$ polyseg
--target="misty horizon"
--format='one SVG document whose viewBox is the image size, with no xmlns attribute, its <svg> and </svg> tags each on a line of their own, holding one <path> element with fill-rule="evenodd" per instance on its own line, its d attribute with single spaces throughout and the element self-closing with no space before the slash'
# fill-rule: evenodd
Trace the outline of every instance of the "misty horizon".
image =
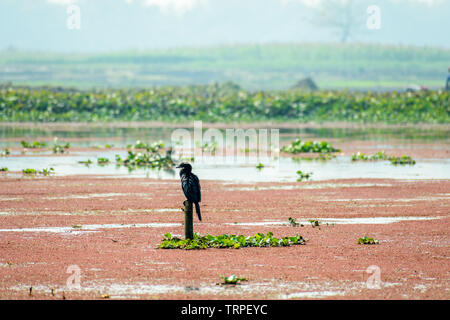
<svg viewBox="0 0 450 320">
<path fill-rule="evenodd" d="M 157 50 L 176 48 L 202 48 L 231 46 L 245 44 L 270 44 L 343 43 L 341 31 L 331 25 L 339 22 L 331 20 L 337 17 L 338 13 L 318 19 L 319 13 L 313 4 L 318 2 L 303 0 L 251 0 L 243 1 L 194 0 L 144 1 L 118 0 L 114 1 L 60 0 L 4 0 L 0 5 L 0 50 L 15 49 L 22 51 L 67 53 L 96 53 Z M 376 45 L 450 48 L 450 43 L 444 32 L 450 29 L 450 23 L 447 14 L 450 10 L 450 1 L 422 0 L 386 0 L 369 2 L 357 0 L 352 8 L 355 17 L 350 34 L 344 43 L 362 43 Z M 368 30 L 366 26 L 368 4 L 380 7 L 380 29 Z M 80 29 L 71 29 L 66 26 L 71 15 L 67 11 L 69 6 L 74 4 L 80 8 Z M 332 7 L 325 7 L 324 12 L 329 13 Z M 336 2 L 324 1 L 323 5 Z"/>
</svg>

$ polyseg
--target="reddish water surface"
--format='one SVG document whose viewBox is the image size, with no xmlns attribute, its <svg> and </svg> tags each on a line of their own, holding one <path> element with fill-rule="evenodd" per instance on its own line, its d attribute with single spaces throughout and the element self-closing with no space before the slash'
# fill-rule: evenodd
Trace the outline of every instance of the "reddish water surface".
<svg viewBox="0 0 450 320">
<path fill-rule="evenodd" d="M 449 299 L 450 180 L 405 181 L 384 179 L 362 179 L 288 183 L 235 184 L 213 181 L 202 181 L 204 222 L 194 222 L 195 232 L 202 234 L 252 234 L 271 231 L 278 237 L 300 234 L 309 240 L 306 245 L 278 248 L 211 249 L 194 251 L 156 249 L 165 233 L 184 235 L 184 216 L 180 209 L 184 199 L 178 182 L 137 178 L 111 178 L 99 176 L 81 176 L 30 178 L 7 175 L 0 178 L 0 299 L 101 299 L 106 293 L 111 298 L 180 299 L 246 299 L 250 298 L 267 299 L 322 298 L 335 299 Z M 307 223 L 308 219 L 355 218 L 372 218 L 376 217 L 418 217 L 430 219 L 384 223 L 379 219 L 375 224 L 344 223 L 326 224 L 322 222 L 320 229 Z M 80 271 L 80 288 L 67 288 L 67 267 L 77 265 Z M 232 274 L 250 279 L 241 285 L 233 287 L 217 285 L 221 276 Z M 371 275 L 365 271 L 374 264 L 379 271 L 380 289 L 369 289 L 366 282 Z M 380 241 L 379 245 L 357 245 L 357 239 L 367 235 Z M 303 227 L 293 227 L 286 223 L 290 217 L 306 222 Z"/>
</svg>

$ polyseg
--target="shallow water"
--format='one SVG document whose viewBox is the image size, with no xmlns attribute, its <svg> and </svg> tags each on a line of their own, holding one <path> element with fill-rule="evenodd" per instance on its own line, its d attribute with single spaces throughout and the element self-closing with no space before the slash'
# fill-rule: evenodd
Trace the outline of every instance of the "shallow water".
<svg viewBox="0 0 450 320">
<path fill-rule="evenodd" d="M 416 165 L 394 166 L 387 161 L 371 162 L 354 162 L 347 156 L 338 156 L 337 158 L 327 161 L 300 161 L 289 158 L 279 158 L 275 160 L 265 162 L 265 167 L 260 170 L 256 169 L 257 159 L 248 158 L 248 163 L 235 162 L 231 159 L 219 160 L 212 157 L 204 157 L 201 162 L 193 162 L 194 172 L 203 180 L 216 180 L 240 182 L 295 182 L 297 178 L 296 171 L 313 172 L 311 180 L 316 181 L 334 179 L 374 178 L 411 179 L 450 179 L 450 159 L 443 159 L 435 160 L 429 159 L 417 161 Z M 160 179 L 179 179 L 178 175 L 176 170 L 162 170 L 142 168 L 131 171 L 125 166 L 118 167 L 113 163 L 102 166 L 95 164 L 97 157 L 105 157 L 114 162 L 115 153 L 125 157 L 126 151 L 107 151 L 103 152 L 88 152 L 82 155 L 72 155 L 60 157 L 47 156 L 43 157 L 28 156 L 24 157 L 8 157 L 0 159 L 0 167 L 9 167 L 9 171 L 20 171 L 25 168 L 43 169 L 53 167 L 56 175 L 104 175 L 134 177 L 144 177 Z M 90 159 L 95 163 L 88 167 L 77 162 Z"/>
<path fill-rule="evenodd" d="M 84 147 L 101 146 L 99 150 L 76 153 L 72 152 L 67 156 L 54 156 L 48 152 L 34 154 L 30 153 L 22 157 L 0 157 L 0 167 L 8 167 L 10 171 L 20 171 L 26 168 L 41 169 L 53 167 L 57 175 L 108 175 L 118 177 L 146 177 L 160 179 L 178 179 L 177 170 L 155 170 L 143 168 L 132 171 L 125 167 L 117 167 L 114 163 L 102 166 L 96 164 L 98 157 L 109 158 L 113 163 L 116 154 L 125 157 L 126 151 L 113 151 L 104 148 L 105 144 L 111 144 L 117 147 L 123 147 L 136 141 L 151 142 L 161 140 L 169 145 L 173 128 L 125 128 L 83 127 L 67 130 L 47 128 L 19 128 L 0 125 L 0 152 L 6 147 L 20 146 L 20 140 L 33 141 L 47 140 L 51 146 L 53 137 L 58 137 L 62 144 L 66 138 L 85 139 L 71 142 L 72 147 Z M 312 180 L 364 178 L 423 179 L 450 179 L 450 159 L 430 159 L 418 161 L 415 166 L 393 166 L 388 161 L 372 162 L 352 162 L 348 156 L 340 156 L 329 161 L 311 160 L 301 160 L 281 157 L 277 159 L 249 157 L 211 157 L 205 156 L 194 162 L 195 173 L 202 179 L 219 180 L 239 182 L 294 182 L 297 178 L 296 171 L 313 172 Z M 306 128 L 302 129 L 280 129 L 280 141 L 291 141 L 299 137 L 310 140 L 316 140 L 334 138 L 339 141 L 366 140 L 379 142 L 378 148 L 387 150 L 400 145 L 411 147 L 411 143 L 436 142 L 448 144 L 449 140 L 448 130 L 404 128 L 388 129 L 359 129 Z M 77 162 L 88 160 L 95 162 L 88 167 Z M 261 162 L 265 167 L 259 171 L 254 167 Z"/>
<path fill-rule="evenodd" d="M 328 223 L 329 225 L 334 224 L 387 224 L 406 221 L 425 221 L 441 219 L 444 217 L 436 217 L 406 216 L 404 217 L 372 217 L 350 218 L 322 218 L 318 221 L 323 225 Z M 286 221 L 265 221 L 261 222 L 252 222 L 230 223 L 225 223 L 229 225 L 246 226 L 275 226 L 277 225 L 282 226 L 291 225 Z M 310 221 L 304 220 L 297 220 L 296 222 L 305 226 L 311 225 Z"/>
<path fill-rule="evenodd" d="M 0 229 L 0 232 L 38 232 L 61 233 L 74 233 L 72 234 L 91 232 L 100 230 L 105 229 L 111 229 L 134 228 L 154 228 L 177 227 L 183 225 L 179 223 L 146 223 L 144 224 L 105 224 L 83 225 L 75 227 L 47 227 L 25 228 L 18 228 L 4 229 Z"/>
<path fill-rule="evenodd" d="M 57 285 L 37 285 L 33 286 L 34 292 L 51 292 L 51 288 L 55 288 L 58 293 L 63 290 L 67 292 L 77 291 L 81 293 L 97 293 L 100 298 L 103 294 L 107 294 L 112 298 L 120 299 L 127 298 L 138 298 L 144 295 L 155 295 L 184 293 L 188 292 L 192 295 L 218 295 L 222 296 L 235 295 L 245 295 L 257 293 L 263 296 L 275 299 L 316 298 L 321 298 L 349 294 L 351 295 L 359 291 L 367 285 L 363 282 L 341 281 L 288 282 L 278 280 L 276 281 L 254 282 L 250 281 L 237 285 L 217 285 L 213 283 L 202 283 L 194 287 L 174 284 L 146 283 L 139 282 L 133 283 L 114 283 L 94 281 L 82 282 L 79 288 L 75 288 L 61 287 Z M 21 291 L 25 291 L 29 289 L 29 285 L 19 285 L 8 288 L 10 290 Z M 390 283 L 382 283 L 382 286 L 388 287 Z"/>
</svg>

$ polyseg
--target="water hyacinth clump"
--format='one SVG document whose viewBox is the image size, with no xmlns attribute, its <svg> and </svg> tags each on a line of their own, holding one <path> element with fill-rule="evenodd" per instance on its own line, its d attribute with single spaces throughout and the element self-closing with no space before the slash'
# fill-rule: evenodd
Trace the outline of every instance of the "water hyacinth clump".
<svg viewBox="0 0 450 320">
<path fill-rule="evenodd" d="M 23 169 L 22 172 L 25 175 L 42 175 L 46 176 L 50 175 L 54 173 L 54 168 L 45 169 L 47 168 L 45 168 L 41 170 L 31 169 L 33 168 L 26 168 L 28 169 Z"/>
<path fill-rule="evenodd" d="M 388 160 L 392 163 L 390 164 L 399 165 L 397 164 L 404 165 L 413 165 L 417 162 L 414 160 L 409 156 L 402 156 L 400 157 L 392 157 Z"/>
<path fill-rule="evenodd" d="M 169 233 L 165 234 L 161 244 L 158 247 L 162 249 L 182 249 L 189 250 L 196 249 L 219 248 L 231 248 L 238 249 L 242 247 L 276 247 L 298 245 L 305 245 L 305 240 L 299 235 L 290 237 L 278 238 L 274 237 L 272 232 L 268 232 L 267 234 L 259 233 L 253 236 L 235 235 L 226 235 L 226 234 L 217 236 L 209 235 L 201 236 L 197 233 L 194 233 L 193 239 L 183 239 L 173 236 Z"/>
<path fill-rule="evenodd" d="M 32 149 L 43 148 L 47 147 L 47 144 L 44 142 L 42 142 L 34 141 L 30 143 L 25 141 L 21 141 L 21 144 L 23 148 Z"/>
<path fill-rule="evenodd" d="M 300 170 L 298 170 L 297 173 L 298 176 L 297 180 L 298 182 L 303 181 L 309 180 L 311 177 L 313 173 L 311 172 L 307 173 L 309 172 L 304 172 Z"/>
<path fill-rule="evenodd" d="M 400 157 L 392 156 L 387 155 L 383 150 L 372 155 L 367 155 L 363 153 L 358 152 L 358 153 L 352 155 L 352 161 L 374 161 L 387 160 L 391 162 L 391 164 L 398 165 L 398 164 L 403 165 L 410 164 L 408 165 L 413 165 L 417 162 L 410 157 L 411 156 L 406 156 L 404 155 Z"/>
<path fill-rule="evenodd" d="M 123 159 L 118 155 L 116 155 L 116 161 L 118 165 L 122 165 L 130 167 L 137 167 L 144 166 L 154 168 L 171 168 L 175 166 L 175 162 L 172 157 L 173 149 L 169 148 L 165 153 L 165 155 L 161 154 L 164 150 L 164 144 L 161 142 L 156 142 L 152 144 L 147 144 L 137 141 L 133 148 L 136 149 L 144 149 L 146 150 L 141 152 L 139 151 L 136 152 L 131 150 L 128 151 L 127 158 Z"/>
<path fill-rule="evenodd" d="M 221 276 L 221 277 L 223 281 L 221 284 L 224 285 L 235 285 L 240 284 L 240 282 L 248 281 L 248 279 L 247 278 L 239 277 L 235 276 L 237 275 L 232 275 L 227 277 L 225 276 Z"/>
<path fill-rule="evenodd" d="M 58 138 L 55 138 L 54 141 L 54 145 L 52 149 L 53 153 L 56 154 L 60 153 L 62 154 L 66 152 L 68 151 L 66 150 L 70 148 L 70 143 L 60 144 L 58 142 Z"/>
<path fill-rule="evenodd" d="M 371 161 L 384 160 L 388 160 L 389 158 L 389 156 L 383 151 L 379 151 L 381 152 L 378 152 L 373 155 L 367 155 L 363 153 L 358 152 L 358 153 L 352 155 L 352 161 Z"/>
<path fill-rule="evenodd" d="M 374 239 L 370 237 L 364 236 L 363 238 L 359 238 L 357 243 L 360 244 L 379 244 L 379 241 Z"/>
<path fill-rule="evenodd" d="M 304 153 L 329 153 L 340 152 L 340 150 L 335 148 L 329 143 L 324 141 L 320 142 L 312 141 L 302 141 L 301 139 L 297 139 L 290 144 L 281 148 L 281 151 L 284 152 L 293 154 Z"/>
<path fill-rule="evenodd" d="M 167 121 L 180 120 L 185 121 L 194 119 L 213 122 L 234 121 L 285 120 L 305 123 L 311 121 L 339 121 L 365 123 L 449 123 L 450 117 L 448 110 L 450 91 L 425 91 L 416 93 L 328 91 L 324 90 L 309 92 L 298 90 L 275 91 L 271 90 L 259 91 L 248 91 L 241 88 L 231 88 L 226 84 L 212 84 L 189 86 L 167 86 L 145 90 L 139 89 L 106 89 L 84 90 L 24 87 L 16 87 L 11 85 L 0 87 L 0 121 L 20 121 L 54 122 L 58 121 L 89 122 L 120 120 L 157 120 Z"/>
<path fill-rule="evenodd" d="M 7 148 L 5 148 L 4 151 L 0 152 L 0 157 L 6 157 L 10 155 L 10 150 Z"/>
</svg>

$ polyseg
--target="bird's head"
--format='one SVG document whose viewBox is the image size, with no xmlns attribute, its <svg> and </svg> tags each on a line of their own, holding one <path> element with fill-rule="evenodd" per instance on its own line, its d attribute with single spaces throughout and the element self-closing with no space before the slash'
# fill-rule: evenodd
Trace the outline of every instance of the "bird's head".
<svg viewBox="0 0 450 320">
<path fill-rule="evenodd" d="M 181 163 L 175 168 L 181 168 L 183 172 L 184 171 L 187 172 L 191 172 L 192 170 L 192 166 L 188 163 Z"/>
</svg>

